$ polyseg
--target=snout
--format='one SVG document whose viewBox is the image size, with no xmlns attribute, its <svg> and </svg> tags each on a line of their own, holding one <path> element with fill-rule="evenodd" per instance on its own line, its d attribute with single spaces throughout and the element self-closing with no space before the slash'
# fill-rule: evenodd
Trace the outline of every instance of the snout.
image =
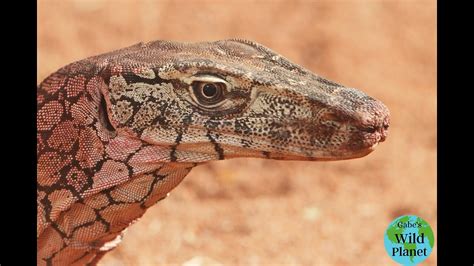
<svg viewBox="0 0 474 266">
<path fill-rule="evenodd" d="M 390 125 L 390 114 L 388 108 L 380 101 L 373 98 L 358 90 L 350 88 L 338 88 L 334 93 L 332 100 L 334 105 L 330 109 L 338 122 L 342 124 L 346 125 L 348 137 L 345 145 L 346 151 L 356 153 L 373 150 L 378 143 L 386 140 L 388 133 L 388 129 Z"/>
<path fill-rule="evenodd" d="M 386 140 L 388 133 L 388 129 L 390 125 L 390 116 L 388 108 L 381 102 L 369 97 L 363 104 L 357 114 L 359 117 L 360 125 L 358 125 L 359 129 L 364 132 L 368 134 L 378 142 L 382 142 Z"/>
</svg>

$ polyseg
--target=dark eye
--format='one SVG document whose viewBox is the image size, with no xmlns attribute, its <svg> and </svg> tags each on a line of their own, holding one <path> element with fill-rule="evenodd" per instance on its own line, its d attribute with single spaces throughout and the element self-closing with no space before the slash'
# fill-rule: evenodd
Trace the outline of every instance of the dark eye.
<svg viewBox="0 0 474 266">
<path fill-rule="evenodd" d="M 200 103 L 210 105 L 215 104 L 219 102 L 224 99 L 223 95 L 224 97 L 225 84 L 217 82 L 211 83 L 213 82 L 200 82 L 196 81 L 192 83 L 193 91 L 196 97 Z"/>
</svg>

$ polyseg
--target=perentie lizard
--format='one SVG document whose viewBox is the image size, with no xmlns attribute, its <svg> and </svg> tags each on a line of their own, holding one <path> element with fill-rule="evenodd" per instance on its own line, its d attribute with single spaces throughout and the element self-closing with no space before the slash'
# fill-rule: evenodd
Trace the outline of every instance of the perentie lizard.
<svg viewBox="0 0 474 266">
<path fill-rule="evenodd" d="M 45 79 L 37 88 L 37 257 L 39 265 L 94 264 L 120 241 L 122 232 L 179 183 L 194 166 L 209 161 L 240 157 L 250 157 L 289 160 L 337 160 L 361 157 L 370 153 L 378 143 L 385 140 L 389 123 L 389 112 L 384 104 L 355 89 L 345 87 L 314 74 L 260 44 L 244 40 L 226 40 L 217 42 L 185 43 L 162 41 L 136 44 L 130 47 L 82 60 L 63 67 Z"/>
</svg>

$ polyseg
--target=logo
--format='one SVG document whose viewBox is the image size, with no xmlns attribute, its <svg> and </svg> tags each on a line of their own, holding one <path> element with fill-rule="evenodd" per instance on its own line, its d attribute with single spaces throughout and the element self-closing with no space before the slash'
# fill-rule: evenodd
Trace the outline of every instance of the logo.
<svg viewBox="0 0 474 266">
<path fill-rule="evenodd" d="M 384 238 L 384 242 L 385 248 L 389 256 L 395 261 L 403 265 L 415 265 L 420 263 L 426 259 L 431 254 L 434 243 L 434 234 L 429 224 L 420 217 L 412 215 L 405 215 L 397 218 L 392 221 L 386 230 Z"/>
</svg>

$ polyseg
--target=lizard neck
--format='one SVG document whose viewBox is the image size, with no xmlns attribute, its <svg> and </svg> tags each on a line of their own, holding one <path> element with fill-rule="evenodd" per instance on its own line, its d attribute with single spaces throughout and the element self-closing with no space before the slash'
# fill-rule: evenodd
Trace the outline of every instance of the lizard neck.
<svg viewBox="0 0 474 266">
<path fill-rule="evenodd" d="M 88 80 L 84 78 L 83 83 L 86 89 L 76 94 L 67 86 L 52 93 L 46 93 L 40 88 L 38 95 L 39 108 L 38 119 L 40 123 L 38 134 L 38 162 L 37 166 L 38 202 L 37 232 L 38 242 L 38 260 L 55 262 L 65 264 L 78 263 L 83 264 L 92 262 L 119 243 L 121 232 L 145 213 L 146 209 L 165 197 L 173 188 L 177 186 L 196 164 L 170 161 L 171 147 L 151 145 L 138 139 L 124 137 L 107 127 L 107 121 L 103 120 L 101 105 L 101 95 L 97 89 L 100 80 L 93 78 Z M 41 121 L 45 115 L 54 123 Z M 44 110 L 49 110 L 48 114 L 43 114 Z"/>
</svg>

